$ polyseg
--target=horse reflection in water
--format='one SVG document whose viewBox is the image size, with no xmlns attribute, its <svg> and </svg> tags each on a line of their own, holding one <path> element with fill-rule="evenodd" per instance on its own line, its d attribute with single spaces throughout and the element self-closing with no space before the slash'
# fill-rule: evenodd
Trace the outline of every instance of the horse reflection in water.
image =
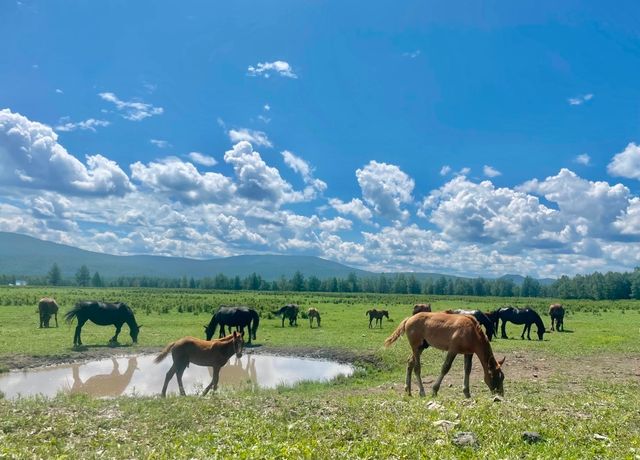
<svg viewBox="0 0 640 460">
<path fill-rule="evenodd" d="M 112 357 L 113 367 L 112 372 L 107 374 L 99 374 L 91 376 L 83 382 L 79 374 L 80 365 L 76 364 L 72 365 L 73 380 L 73 384 L 71 388 L 71 393 L 83 393 L 98 397 L 114 397 L 123 394 L 130 383 L 134 373 L 137 369 L 137 359 L 134 357 L 128 359 L 127 369 L 121 373 L 118 361 Z"/>
<path fill-rule="evenodd" d="M 248 383 L 253 390 L 258 387 L 257 375 L 255 358 L 251 356 L 247 356 L 247 361 L 246 366 L 243 366 L 242 359 L 236 358 L 233 364 L 230 359 L 227 364 L 220 369 L 220 379 L 221 383 L 229 383 L 234 385 Z M 209 367 L 209 375 L 213 377 L 213 368 Z"/>
</svg>

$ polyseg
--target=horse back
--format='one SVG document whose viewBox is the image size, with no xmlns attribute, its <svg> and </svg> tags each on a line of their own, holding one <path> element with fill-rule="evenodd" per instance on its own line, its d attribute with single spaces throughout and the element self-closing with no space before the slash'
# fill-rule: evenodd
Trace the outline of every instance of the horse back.
<svg viewBox="0 0 640 460">
<path fill-rule="evenodd" d="M 483 338 L 487 341 L 485 334 L 481 331 L 479 323 L 474 316 L 462 315 L 454 315 L 442 312 L 431 313 L 427 312 L 420 312 L 408 319 L 405 324 L 405 332 L 413 348 L 417 347 L 425 341 L 431 346 L 446 351 L 453 351 L 457 353 L 474 353 Z"/>
</svg>

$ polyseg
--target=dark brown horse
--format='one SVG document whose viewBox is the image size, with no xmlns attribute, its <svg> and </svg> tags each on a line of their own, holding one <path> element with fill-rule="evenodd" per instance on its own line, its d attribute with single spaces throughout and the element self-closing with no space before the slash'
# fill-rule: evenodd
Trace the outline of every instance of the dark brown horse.
<svg viewBox="0 0 640 460">
<path fill-rule="evenodd" d="M 168 384 L 172 377 L 176 375 L 181 396 L 186 395 L 183 385 L 182 376 L 186 368 L 192 363 L 201 366 L 209 366 L 213 368 L 213 375 L 211 383 L 206 387 L 202 395 L 204 397 L 213 386 L 214 393 L 217 388 L 220 370 L 234 353 L 238 359 L 242 357 L 244 343 L 242 337 L 238 332 L 234 331 L 232 335 L 219 339 L 208 341 L 192 337 L 185 337 L 169 344 L 165 348 L 154 360 L 157 363 L 162 362 L 170 352 L 174 361 L 166 376 L 161 395 L 165 397 Z"/>
<path fill-rule="evenodd" d="M 551 331 L 557 330 L 558 331 L 564 331 L 564 325 L 563 323 L 564 319 L 565 311 L 564 307 L 560 304 L 552 304 L 549 308 L 549 315 L 551 319 Z M 555 323 L 555 330 L 554 327 L 554 321 Z"/>
<path fill-rule="evenodd" d="M 498 363 L 494 356 L 489 341 L 482 331 L 478 322 L 474 317 L 465 315 L 454 315 L 441 312 L 434 313 L 419 313 L 402 321 L 396 330 L 384 342 L 387 347 L 394 343 L 400 336 L 406 333 L 412 352 L 407 365 L 405 391 L 411 396 L 411 373 L 415 373 L 421 396 L 425 396 L 425 391 L 422 383 L 420 358 L 422 351 L 431 346 L 448 352 L 439 375 L 432 387 L 433 394 L 436 395 L 444 377 L 448 372 L 457 354 L 464 354 L 464 395 L 470 398 L 469 382 L 473 353 L 477 356 L 484 370 L 484 380 L 491 392 L 503 395 L 504 391 L 503 387 L 504 375 L 500 367 L 504 362 L 504 358 Z"/>
<path fill-rule="evenodd" d="M 38 304 L 38 308 L 40 320 L 40 328 L 47 327 L 48 329 L 51 316 L 55 316 L 56 327 L 58 327 L 57 313 L 59 309 L 59 307 L 54 298 L 45 297 L 41 299 Z"/>
<path fill-rule="evenodd" d="M 382 320 L 385 316 L 388 320 L 389 318 L 389 314 L 387 310 L 381 310 L 371 309 L 373 310 L 369 310 L 364 314 L 369 316 L 369 328 L 373 328 L 372 323 L 375 318 L 375 324 L 377 325 L 379 324 L 381 329 L 382 325 Z"/>
<path fill-rule="evenodd" d="M 416 313 L 423 312 L 430 312 L 432 311 L 430 302 L 426 304 L 415 304 L 412 311 L 412 315 L 415 315 Z"/>
<path fill-rule="evenodd" d="M 284 323 L 285 319 L 289 319 L 289 326 L 297 326 L 297 318 L 299 313 L 299 309 L 298 305 L 292 304 L 287 304 L 276 311 L 271 313 L 277 316 L 281 315 L 282 319 L 282 327 L 284 327 Z"/>
<path fill-rule="evenodd" d="M 313 308 L 309 308 L 307 313 L 310 323 L 310 327 L 313 328 L 313 318 L 315 318 L 317 323 L 317 326 L 320 327 L 321 319 L 320 313 L 317 309 L 312 307 Z"/>
</svg>

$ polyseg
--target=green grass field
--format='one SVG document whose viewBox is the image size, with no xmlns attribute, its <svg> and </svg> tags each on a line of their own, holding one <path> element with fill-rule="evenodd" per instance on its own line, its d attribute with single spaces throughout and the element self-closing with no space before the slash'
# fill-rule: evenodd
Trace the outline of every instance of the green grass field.
<svg viewBox="0 0 640 460">
<path fill-rule="evenodd" d="M 38 329 L 37 300 L 44 295 L 54 295 L 64 313 L 79 299 L 126 300 L 135 309 L 138 322 L 143 324 L 138 345 L 132 347 L 125 325 L 117 352 L 128 353 L 156 348 L 187 334 L 201 337 L 211 311 L 221 304 L 247 304 L 263 311 L 255 352 L 279 349 L 322 350 L 330 355 L 351 356 L 360 369 L 353 377 L 340 379 L 328 384 L 305 383 L 294 387 L 255 391 L 224 389 L 203 399 L 197 396 L 160 398 L 124 397 L 108 400 L 62 395 L 52 399 L 30 398 L 14 401 L 0 400 L 0 458 L 211 458 L 232 456 L 242 458 L 635 458 L 640 455 L 640 303 L 632 301 L 605 302 L 563 301 L 569 312 L 565 320 L 566 333 L 549 333 L 543 342 L 520 340 L 521 327 L 508 325 L 510 339 L 491 342 L 497 357 L 505 356 L 505 401 L 494 402 L 482 379 L 479 362 L 475 361 L 469 401 L 462 396 L 462 358 L 457 358 L 436 399 L 404 396 L 402 391 L 408 346 L 404 338 L 387 350 L 381 344 L 417 302 L 430 301 L 436 311 L 454 307 L 489 310 L 504 304 L 531 305 L 543 314 L 553 299 L 437 298 L 396 295 L 348 295 L 190 292 L 141 289 L 0 289 L 0 366 L 6 368 L 100 355 L 114 328 L 87 324 L 83 330 L 84 350 L 71 348 L 73 330 L 59 318 L 60 328 Z M 289 302 L 298 303 L 303 310 L 314 305 L 322 314 L 322 328 L 312 330 L 303 318 L 296 329 L 280 323 L 267 312 Z M 423 355 L 423 379 L 428 387 L 442 364 L 443 352 L 428 349 Z M 365 311 L 372 307 L 389 309 L 392 321 L 384 321 L 382 329 L 369 329 Z M 451 442 L 458 431 L 473 431 L 478 439 L 478 447 L 458 447 Z M 533 445 L 522 440 L 523 431 L 538 431 L 544 440 Z M 451 427 L 436 425 L 441 419 L 453 422 Z"/>
</svg>

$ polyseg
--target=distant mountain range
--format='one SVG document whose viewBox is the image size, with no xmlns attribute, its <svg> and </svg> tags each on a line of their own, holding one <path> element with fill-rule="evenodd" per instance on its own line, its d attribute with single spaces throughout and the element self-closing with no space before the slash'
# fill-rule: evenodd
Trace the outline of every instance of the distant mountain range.
<svg viewBox="0 0 640 460">
<path fill-rule="evenodd" d="M 54 263 L 58 264 L 64 277 L 73 277 L 81 265 L 86 265 L 92 273 L 96 271 L 104 278 L 115 278 L 121 276 L 142 276 L 166 278 L 179 278 L 185 276 L 197 279 L 214 276 L 221 273 L 229 277 L 239 276 L 243 278 L 255 272 L 268 281 L 273 281 L 282 277 L 291 278 L 296 271 L 300 271 L 306 277 L 314 275 L 321 279 L 326 279 L 332 277 L 345 278 L 351 273 L 355 273 L 359 278 L 376 277 L 381 274 L 354 268 L 335 262 L 312 256 L 270 255 L 246 255 L 204 260 L 186 258 L 143 255 L 121 256 L 94 252 L 14 233 L 0 232 L 0 274 L 23 276 L 43 276 L 47 274 Z M 405 273 L 405 275 L 414 275 L 420 282 L 427 278 L 456 277 L 436 273 Z M 505 278 L 511 279 L 517 284 L 521 284 L 524 277 L 517 275 L 505 275 Z M 546 285 L 554 280 L 538 280 Z M 395 276 L 395 273 L 384 273 L 389 276 Z"/>
</svg>

